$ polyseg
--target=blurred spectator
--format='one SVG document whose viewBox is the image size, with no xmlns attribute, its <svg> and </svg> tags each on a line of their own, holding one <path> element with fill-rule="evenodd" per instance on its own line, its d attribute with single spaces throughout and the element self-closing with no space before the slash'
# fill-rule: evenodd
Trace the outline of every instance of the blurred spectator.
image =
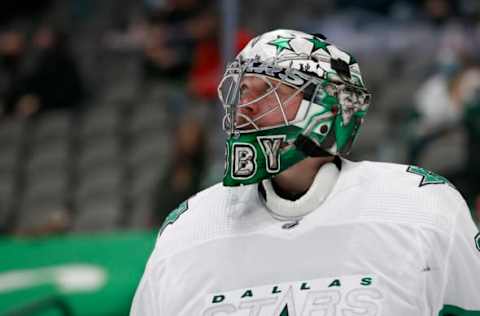
<svg viewBox="0 0 480 316">
<path fill-rule="evenodd" d="M 480 189 L 478 185 L 480 178 L 480 66 L 472 66 L 464 71 L 459 83 L 466 96 L 465 99 L 465 108 L 463 117 L 467 133 L 467 159 L 464 174 L 465 179 L 468 183 L 468 187 L 464 189 L 465 193 L 471 200 L 476 198 L 477 202 L 480 202 Z M 476 214 L 480 214 L 480 209 Z"/>
<path fill-rule="evenodd" d="M 465 103 L 470 99 L 472 94 L 475 89 L 475 79 L 471 68 L 476 52 L 473 42 L 469 37 L 469 34 L 466 29 L 451 24 L 445 31 L 436 50 L 436 61 L 431 64 L 435 66 L 436 71 L 426 79 L 424 83 L 419 87 L 414 96 L 415 110 L 418 116 L 415 133 L 416 138 L 428 137 L 442 132 L 460 123 L 463 117 L 464 107 Z M 450 2 L 446 1 L 442 6 L 446 5 Z M 435 3 L 438 0 L 431 0 Z"/>
<path fill-rule="evenodd" d="M 418 158 L 422 152 L 429 149 L 428 145 L 437 139 L 460 127 L 464 127 L 466 134 L 466 163 L 458 170 L 449 170 L 448 177 L 466 197 L 467 201 L 474 202 L 474 197 L 480 194 L 477 184 L 480 178 L 480 68 L 472 63 L 465 65 L 459 65 L 457 70 L 447 75 L 443 73 L 436 74 L 423 85 L 417 95 L 417 108 L 418 115 L 414 138 L 411 144 L 409 162 L 416 165 Z M 441 159 L 445 157 L 437 157 Z"/>
<path fill-rule="evenodd" d="M 81 103 L 85 95 L 84 85 L 75 61 L 70 49 L 68 39 L 66 34 L 45 26 L 38 29 L 33 39 L 33 44 L 36 54 L 36 66 L 27 81 L 26 94 L 38 99 L 40 110 L 44 110 L 56 108 L 66 108 L 73 107 Z"/>
<path fill-rule="evenodd" d="M 221 51 L 221 35 L 218 15 L 214 11 L 210 11 L 201 16 L 200 15 L 192 27 L 196 29 L 198 38 L 203 38 L 197 45 L 195 51 L 192 68 L 188 80 L 188 91 L 194 96 L 201 99 L 211 101 L 216 100 L 217 96 L 217 87 L 222 76 L 223 69 Z M 252 37 L 244 30 L 240 28 L 235 37 L 235 53 L 239 52 L 249 41 Z"/>
<path fill-rule="evenodd" d="M 20 90 L 23 85 L 22 79 L 25 66 L 24 58 L 26 53 L 26 40 L 24 32 L 23 32 L 18 29 L 13 28 L 3 31 L 0 35 L 0 93 L 2 101 L 2 114 L 8 111 L 12 104 L 16 101 L 16 97 L 20 92 Z"/>
<path fill-rule="evenodd" d="M 204 39 L 205 34 L 209 32 L 212 27 L 212 23 L 202 17 L 212 9 L 211 1 L 203 0 L 171 0 L 166 2 L 162 9 L 156 10 L 150 13 L 149 22 L 144 49 L 144 70 L 146 79 L 160 79 L 175 80 L 183 82 L 186 78 L 192 64 L 193 54 L 197 42 Z M 160 5 L 153 7 L 158 8 Z"/>
<path fill-rule="evenodd" d="M 206 132 L 204 128 L 198 119 L 190 118 L 186 118 L 179 121 L 173 143 L 173 148 L 172 155 L 167 165 L 164 178 L 160 180 L 155 193 L 154 200 L 154 220 L 155 224 L 161 224 L 166 216 L 180 203 L 199 191 L 205 175 L 208 148 Z"/>
<path fill-rule="evenodd" d="M 416 101 L 415 108 L 419 116 L 417 128 L 417 135 L 422 136 L 430 134 L 441 128 L 458 122 L 461 116 L 461 105 L 458 93 L 458 86 L 455 82 L 455 77 L 451 78 L 444 73 L 438 73 L 427 79 L 417 92 L 415 97 Z"/>
<path fill-rule="evenodd" d="M 84 85 L 75 61 L 69 49 L 67 38 L 66 34 L 56 31 L 49 27 L 43 26 L 37 30 L 33 37 L 32 49 L 28 55 L 24 54 L 17 58 L 29 58 L 27 63 L 31 64 L 28 70 L 16 77 L 7 93 L 6 104 L 6 113 L 13 114 L 24 117 L 52 109 L 63 108 L 71 108 L 76 106 L 82 102 L 85 96 Z"/>
</svg>

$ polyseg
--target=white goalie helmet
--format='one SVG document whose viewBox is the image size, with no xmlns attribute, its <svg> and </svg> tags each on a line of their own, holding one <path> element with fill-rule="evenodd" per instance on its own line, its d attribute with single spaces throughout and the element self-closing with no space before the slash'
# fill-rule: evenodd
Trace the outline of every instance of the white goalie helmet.
<svg viewBox="0 0 480 316">
<path fill-rule="evenodd" d="M 226 150 L 226 162 L 224 185 L 230 186 L 255 183 L 274 176 L 296 163 L 309 156 L 344 155 L 348 153 L 362 123 L 370 102 L 370 96 L 365 87 L 358 64 L 353 56 L 331 44 L 320 34 L 315 35 L 293 30 L 276 30 L 254 37 L 227 67 L 223 78 L 218 88 L 219 96 L 225 111 L 224 128 L 228 135 Z"/>
</svg>

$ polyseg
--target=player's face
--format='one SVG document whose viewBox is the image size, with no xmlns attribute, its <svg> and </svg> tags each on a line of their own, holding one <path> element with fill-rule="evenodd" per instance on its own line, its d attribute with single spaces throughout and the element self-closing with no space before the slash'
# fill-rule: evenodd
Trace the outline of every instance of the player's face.
<svg viewBox="0 0 480 316">
<path fill-rule="evenodd" d="M 296 115 L 303 97 L 303 93 L 296 93 L 297 90 L 276 80 L 268 78 L 261 78 L 257 76 L 245 76 L 242 80 L 240 86 L 240 92 L 239 109 L 240 115 L 237 116 L 237 126 L 243 126 L 243 129 L 249 129 L 253 127 L 246 117 L 253 121 L 258 128 L 274 126 L 282 125 L 293 120 Z"/>
</svg>

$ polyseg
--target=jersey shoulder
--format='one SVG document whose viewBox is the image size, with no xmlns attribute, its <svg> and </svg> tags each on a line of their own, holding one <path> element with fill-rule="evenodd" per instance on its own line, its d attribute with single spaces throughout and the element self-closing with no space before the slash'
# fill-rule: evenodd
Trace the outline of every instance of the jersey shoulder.
<svg viewBox="0 0 480 316">
<path fill-rule="evenodd" d="M 361 171 L 370 181 L 371 185 L 377 188 L 380 186 L 384 188 L 386 192 L 391 191 L 394 193 L 409 193 L 416 192 L 426 197 L 443 198 L 447 200 L 452 200 L 463 199 L 452 183 L 446 178 L 432 171 L 418 166 L 394 163 L 365 161 L 361 163 L 362 167 Z"/>
<path fill-rule="evenodd" d="M 165 230 L 170 230 L 171 226 L 177 223 L 182 216 L 182 218 L 196 216 L 196 209 L 208 208 L 211 201 L 216 201 L 220 204 L 226 199 L 225 192 L 222 191 L 222 187 L 219 183 L 212 186 L 197 193 L 186 200 L 181 202 L 176 208 L 170 211 L 169 215 L 165 218 L 159 231 L 159 235 L 163 234 Z M 192 216 L 192 209 L 194 214 Z"/>
<path fill-rule="evenodd" d="M 365 161 L 356 163 L 347 162 L 347 169 L 350 174 L 349 177 L 361 182 L 360 189 L 365 197 L 365 213 L 380 218 L 416 223 L 423 223 L 441 229 L 450 230 L 451 226 L 459 212 L 463 209 L 465 202 L 463 198 L 453 185 L 444 177 L 426 169 L 416 166 L 392 163 Z"/>
<path fill-rule="evenodd" d="M 160 257 L 167 257 L 181 251 L 189 248 L 193 245 L 213 239 L 228 233 L 230 220 L 234 211 L 234 205 L 233 200 L 241 196 L 246 200 L 251 200 L 252 190 L 252 186 L 234 187 L 225 187 L 222 183 L 218 183 L 196 194 L 183 202 L 167 216 L 159 231 L 155 248 L 155 252 L 158 252 Z"/>
</svg>

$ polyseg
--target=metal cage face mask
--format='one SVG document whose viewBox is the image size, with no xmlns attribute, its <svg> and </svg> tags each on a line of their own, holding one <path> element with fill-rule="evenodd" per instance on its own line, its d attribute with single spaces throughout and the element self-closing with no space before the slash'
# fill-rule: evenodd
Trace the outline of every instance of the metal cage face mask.
<svg viewBox="0 0 480 316">
<path fill-rule="evenodd" d="M 303 96 L 303 90 L 311 84 L 313 79 L 307 81 L 299 87 L 286 83 L 281 80 L 264 75 L 255 73 L 246 73 L 245 67 L 241 68 L 239 63 L 232 63 L 227 69 L 226 73 L 219 85 L 218 90 L 219 98 L 223 105 L 225 112 L 223 120 L 223 128 L 229 135 L 247 133 L 289 125 L 294 122 L 305 118 L 297 116 L 299 105 Z M 270 71 L 275 68 L 265 64 L 257 65 L 262 68 L 271 67 Z M 301 114 L 306 115 L 305 110 Z"/>
</svg>

